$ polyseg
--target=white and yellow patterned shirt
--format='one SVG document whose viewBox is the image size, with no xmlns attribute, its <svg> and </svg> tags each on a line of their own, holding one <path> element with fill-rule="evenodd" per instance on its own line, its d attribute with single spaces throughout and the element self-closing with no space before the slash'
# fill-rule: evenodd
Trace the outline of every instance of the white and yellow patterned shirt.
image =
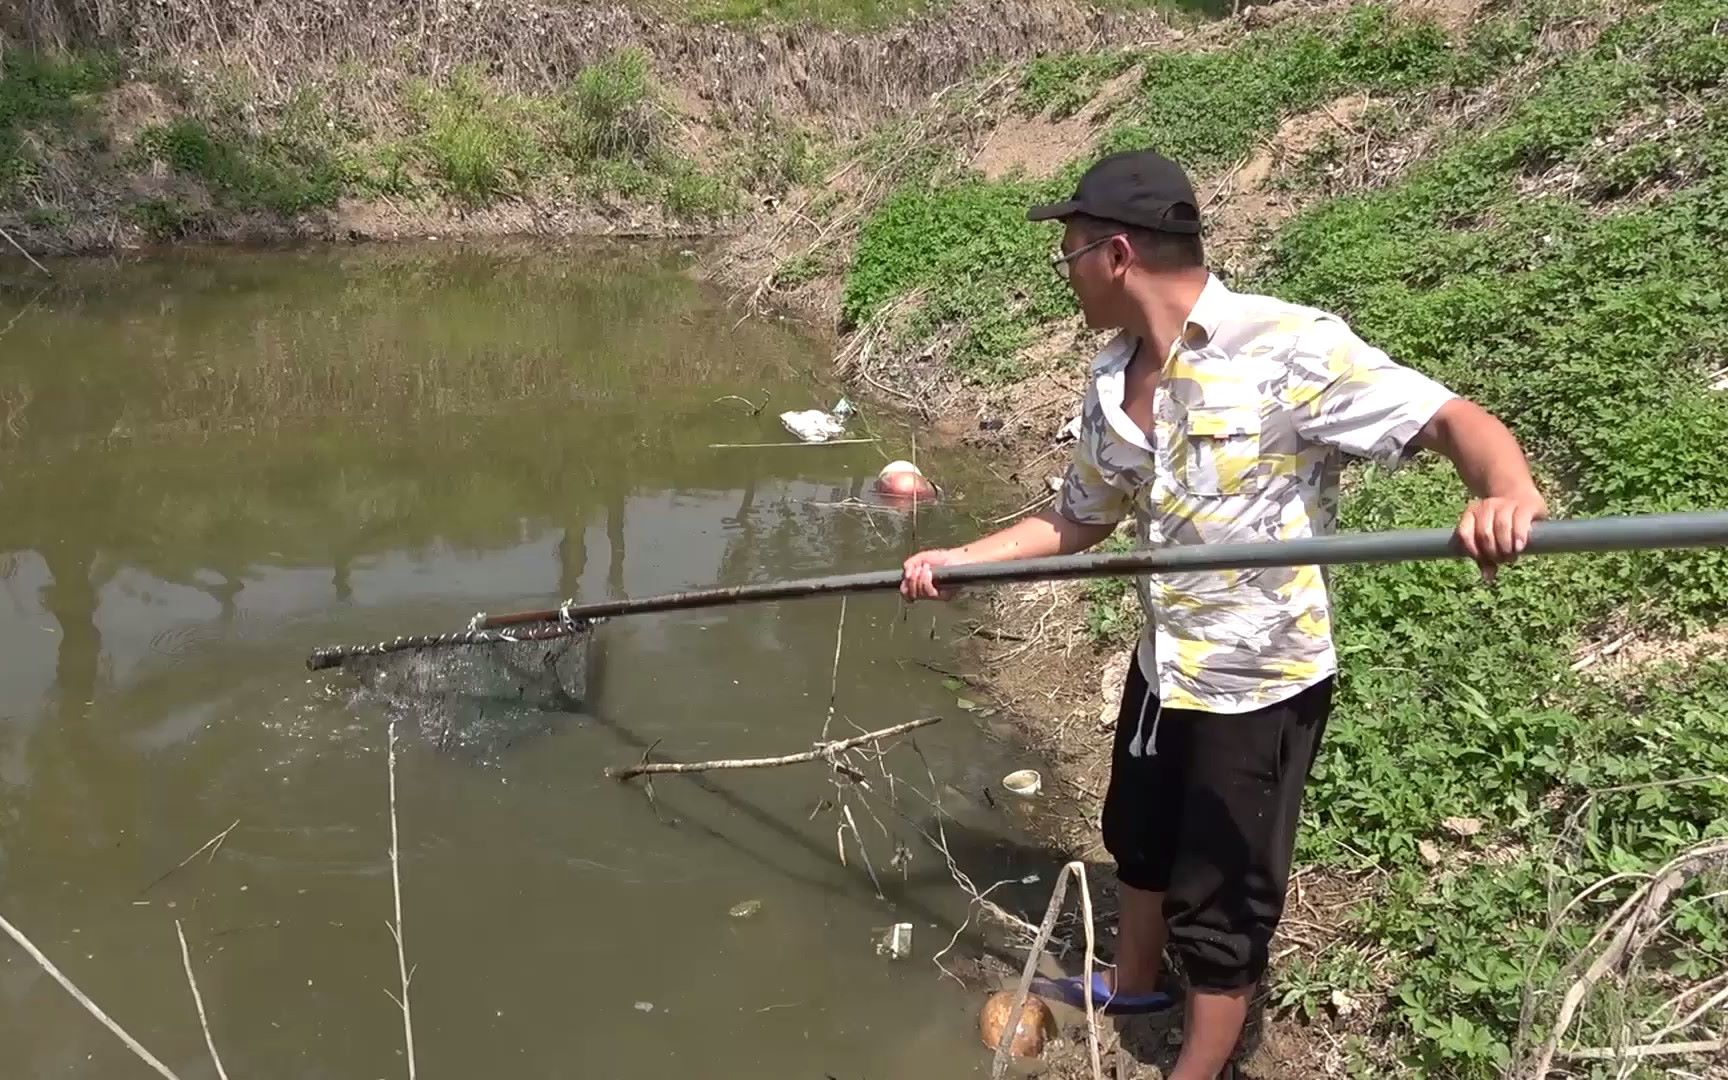
<svg viewBox="0 0 1728 1080">
<path fill-rule="evenodd" d="M 1148 437 L 1123 410 L 1125 373 L 1139 342 L 1121 334 L 1095 357 L 1077 443 L 1056 507 L 1063 516 L 1080 523 L 1115 524 L 1133 515 L 1137 540 L 1147 546 L 1288 540 L 1331 532 L 1335 525 L 1338 477 L 1344 453 L 1395 466 L 1415 451 L 1411 441 L 1453 393 L 1363 342 L 1335 315 L 1266 297 L 1234 293 L 1213 276 L 1189 315 L 1184 337 L 1172 346 L 1154 392 L 1154 429 Z M 1162 707 L 1237 714 L 1271 705 L 1322 680 L 1336 670 L 1326 583 L 1320 567 L 1156 574 L 1136 581 L 1148 624 L 1139 644 L 1139 662 Z"/>
</svg>

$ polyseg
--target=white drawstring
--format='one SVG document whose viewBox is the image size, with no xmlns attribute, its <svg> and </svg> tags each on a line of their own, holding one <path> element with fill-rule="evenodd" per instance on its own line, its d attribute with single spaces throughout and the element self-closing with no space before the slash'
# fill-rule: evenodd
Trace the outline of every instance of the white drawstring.
<svg viewBox="0 0 1728 1080">
<path fill-rule="evenodd" d="M 1152 698 L 1152 685 L 1148 679 L 1137 723 L 1134 737 L 1130 744 L 1129 751 L 1131 757 L 1141 757 L 1143 749 L 1146 756 L 1156 756 L 1156 738 L 1163 707 L 1161 699 L 1156 713 L 1149 739 L 1142 743 L 1142 731 L 1144 727 L 1145 714 Z"/>
</svg>

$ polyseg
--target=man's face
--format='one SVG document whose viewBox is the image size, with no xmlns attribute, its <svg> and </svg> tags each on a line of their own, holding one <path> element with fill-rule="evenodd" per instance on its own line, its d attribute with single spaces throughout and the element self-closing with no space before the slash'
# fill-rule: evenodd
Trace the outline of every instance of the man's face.
<svg viewBox="0 0 1728 1080">
<path fill-rule="evenodd" d="M 1126 263 L 1131 250 L 1126 237 L 1105 227 L 1089 229 L 1071 221 L 1066 225 L 1061 243 L 1061 258 L 1056 267 L 1058 274 L 1064 274 L 1078 301 L 1087 325 L 1094 329 L 1116 329 L 1121 327 Z"/>
</svg>

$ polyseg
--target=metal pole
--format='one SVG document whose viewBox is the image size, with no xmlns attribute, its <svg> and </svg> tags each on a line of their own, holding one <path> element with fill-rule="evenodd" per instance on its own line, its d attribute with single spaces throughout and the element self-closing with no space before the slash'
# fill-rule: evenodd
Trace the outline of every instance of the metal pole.
<svg viewBox="0 0 1728 1080">
<path fill-rule="evenodd" d="M 1450 528 L 1323 536 L 1286 541 L 1209 545 L 1176 545 L 1118 553 L 1093 553 L 941 568 L 932 577 L 940 585 L 1126 576 L 1287 566 L 1387 563 L 1465 557 Z M 481 620 L 472 631 L 436 636 L 420 636 L 363 646 L 342 646 L 316 650 L 307 661 L 313 670 L 338 666 L 346 656 L 509 640 L 489 631 L 569 620 L 585 622 L 618 616 L 842 593 L 895 590 L 900 586 L 902 571 L 891 570 L 741 586 L 719 587 L 496 616 Z M 1576 553 L 1728 546 L 1728 510 L 1544 522 L 1533 525 L 1526 556 Z"/>
</svg>

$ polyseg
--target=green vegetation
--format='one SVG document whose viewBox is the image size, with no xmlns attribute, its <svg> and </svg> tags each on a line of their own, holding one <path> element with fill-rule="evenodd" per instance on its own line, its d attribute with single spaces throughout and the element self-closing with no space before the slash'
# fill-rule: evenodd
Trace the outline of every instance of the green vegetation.
<svg viewBox="0 0 1728 1080">
<path fill-rule="evenodd" d="M 718 169 L 701 169 L 678 145 L 674 118 L 642 52 L 629 49 L 587 67 L 561 93 L 540 96 L 510 93 L 476 70 L 462 70 L 439 82 L 415 81 L 369 87 L 356 71 L 300 90 L 279 109 L 260 110 L 246 77 L 225 72 L 195 80 L 164 75 L 158 88 L 175 103 L 170 117 L 141 130 L 121 166 L 133 170 L 158 165 L 203 187 L 209 202 L 161 193 L 139 198 L 124 211 L 154 237 L 171 238 L 195 229 L 214 212 L 261 212 L 287 217 L 334 207 L 342 198 L 383 196 L 413 200 L 445 199 L 470 210 L 534 196 L 616 197 L 654 203 L 685 220 L 715 219 L 739 208 L 742 188 L 777 193 L 804 179 L 819 159 L 812 142 L 797 132 L 777 129 Z M 9 49 L 0 83 L 0 197 L 23 201 L 24 183 L 38 170 L 43 146 L 71 152 L 104 152 L 106 145 L 85 145 L 75 123 L 93 95 L 116 85 L 120 68 L 109 58 L 76 54 L 55 58 Z"/>
<path fill-rule="evenodd" d="M 1338 24 L 1297 24 L 1247 36 L 1231 48 L 1209 53 L 1162 53 L 1147 55 L 1138 93 L 1116 111 L 1117 120 L 1100 145 L 1100 153 L 1152 145 L 1200 174 L 1229 166 L 1275 129 L 1282 115 L 1311 107 L 1335 95 L 1358 89 L 1389 90 L 1432 82 L 1449 66 L 1451 53 L 1446 37 L 1431 24 L 1398 19 L 1380 5 L 1357 9 Z"/>
<path fill-rule="evenodd" d="M 1138 63 L 1144 72 L 1138 90 L 1116 109 L 1096 152 L 1152 144 L 1201 173 L 1230 165 L 1276 129 L 1283 115 L 1351 89 L 1395 90 L 1441 80 L 1459 81 L 1488 73 L 1483 57 L 1500 56 L 1521 36 L 1505 31 L 1454 48 L 1433 24 L 1400 19 L 1375 4 L 1332 22 L 1297 22 L 1246 35 L 1227 48 L 1205 54 L 1116 52 L 1099 56 L 1058 55 L 1031 64 L 1021 82 L 1018 104 L 1023 110 L 1063 113 L 1077 109 L 1104 80 Z M 927 182 L 904 184 L 866 224 L 846 290 L 842 316 L 859 326 L 914 290 L 923 292 L 917 312 L 901 330 L 909 340 L 958 332 L 953 361 L 964 373 L 986 383 L 1023 376 L 1018 357 L 1040 324 L 1073 311 L 1071 295 L 1045 264 L 1056 243 L 1050 227 L 1023 221 L 1026 206 L 1069 189 L 1084 162 L 1049 183 L 947 176 L 932 167 Z"/>
<path fill-rule="evenodd" d="M 1603 889 L 1571 915 L 1556 947 L 1537 957 L 1556 905 L 1611 873 L 1651 868 L 1702 838 L 1728 833 L 1728 666 L 1714 661 L 1623 687 L 1592 685 L 1570 670 L 1577 642 L 1610 622 L 1680 629 L 1721 617 L 1728 604 L 1728 558 L 1709 552 L 1545 561 L 1518 568 L 1496 591 L 1471 588 L 1469 569 L 1444 565 L 1356 569 L 1337 576 L 1341 649 L 1357 658 L 1342 686 L 1337 724 L 1316 786 L 1306 854 L 1317 861 L 1392 871 L 1376 903 L 1359 911 L 1358 946 L 1337 962 L 1387 948 L 1394 1009 L 1427 1064 L 1450 1075 L 1493 1075 L 1511 1052 L 1526 987 L 1552 989 L 1580 934 L 1628 895 L 1629 886 Z M 1722 301 L 1728 278 L 1717 253 L 1728 238 L 1728 118 L 1718 97 L 1728 60 L 1713 32 L 1728 3 L 1675 0 L 1613 27 L 1594 49 L 1561 65 L 1503 121 L 1462 141 L 1390 190 L 1326 204 L 1284 229 L 1263 287 L 1346 313 L 1368 338 L 1491 407 L 1511 423 L 1562 489 L 1568 513 L 1631 513 L 1728 505 L 1728 465 L 1708 449 L 1728 434 L 1728 401 L 1708 389 L 1707 368 L 1728 340 Z M 1641 1018 L 1672 992 L 1665 980 L 1728 963 L 1728 919 L 1691 890 L 1683 931 L 1664 934 L 1652 977 L 1623 985 L 1621 1006 Z M 1446 523 L 1463 496 L 1444 468 L 1432 466 L 1369 481 L 1347 506 L 1348 528 L 1385 528 Z M 1489 827 L 1436 877 L 1416 855 L 1444 817 L 1480 817 Z M 1598 143 L 1651 112 L 1692 117 L 1680 131 L 1659 122 L 1656 150 L 1608 159 Z M 1589 199 L 1627 196 L 1657 182 L 1679 190 L 1604 208 Z M 1604 177 L 1541 199 L 1544 176 Z M 1361 985 L 1361 974 L 1337 975 L 1326 962 L 1319 977 Z M 1695 114 L 1681 96 L 1711 94 Z M 1700 777 L 1678 789 L 1652 785 Z"/>
<path fill-rule="evenodd" d="M 335 204 L 349 178 L 349 169 L 318 120 L 321 111 L 314 95 L 300 94 L 292 102 L 278 123 L 261 136 L 226 118 L 209 123 L 186 116 L 145 130 L 138 139 L 138 150 L 147 157 L 164 162 L 179 173 L 204 180 L 216 199 L 242 210 L 265 210 L 288 215 Z"/>
<path fill-rule="evenodd" d="M 1095 98 L 1105 83 L 1123 73 L 1137 61 L 1137 55 L 1126 50 L 1096 53 L 1062 53 L 1038 58 L 1028 64 L 1022 77 L 1017 104 L 1021 112 L 1030 114 L 1047 113 L 1058 119 L 1072 115 Z"/>
<path fill-rule="evenodd" d="M 1140 633 L 1142 614 L 1131 581 L 1119 578 L 1089 579 L 1083 586 L 1085 631 L 1096 646 L 1119 649 L 1133 643 Z M 1113 534 L 1097 550 L 1108 552 L 1125 552 L 1134 549 L 1132 534 L 1125 528 Z"/>
<path fill-rule="evenodd" d="M 1396 136 L 1419 122 L 1418 96 L 1474 89 L 1532 57 L 1540 30 L 1593 18 L 1611 23 L 1598 41 L 1502 88 L 1505 107 L 1485 110 L 1393 185 L 1318 204 L 1283 227 L 1253 288 L 1344 313 L 1367 339 L 1494 409 L 1521 433 L 1563 514 L 1633 513 L 1728 506 L 1728 396 L 1711 388 L 1728 358 L 1728 38 L 1728 0 L 1666 0 L 1618 15 L 1579 0 L 1535 6 L 1481 24 L 1460 44 L 1370 6 L 1336 22 L 1269 29 L 1210 54 L 1143 57 L 1140 93 L 1118 109 L 1099 149 L 1155 144 L 1206 174 L 1228 169 L 1290 113 L 1362 87 L 1390 100 L 1364 121 Z M 1278 1001 L 1310 1017 L 1368 1007 L 1375 1027 L 1351 1053 L 1377 1075 L 1393 1055 L 1422 1076 L 1496 1077 L 1544 1037 L 1575 971 L 1565 967 L 1642 879 L 1614 879 L 1575 905 L 1572 898 L 1614 874 L 1644 875 L 1703 839 L 1728 835 L 1728 659 L 1710 656 L 1616 681 L 1573 670 L 1578 648 L 1613 632 L 1687 635 L 1728 613 L 1728 555 L 1698 552 L 1532 560 L 1485 589 L 1469 566 L 1445 564 L 1350 568 L 1332 576 L 1344 672 L 1300 857 L 1360 883 L 1340 938 L 1280 969 Z M 1072 172 L 1049 185 L 936 174 L 891 196 L 864 229 L 844 300 L 847 319 L 860 325 L 908 300 L 903 335 L 957 338 L 952 362 L 985 382 L 1023 376 L 1016 355 L 1071 302 L 1044 263 L 1054 235 L 1021 220 L 1026 205 L 1072 183 Z M 1728 912 L 1707 879 L 1684 888 L 1637 966 L 1589 1001 L 1567 1041 L 1598 1046 L 1653 1030 L 1644 1021 L 1681 988 L 1728 967 Z M 1369 530 L 1450 524 L 1467 496 L 1447 465 L 1427 461 L 1396 473 L 1357 472 L 1342 527 Z M 1126 62 L 1114 56 L 1040 60 L 1021 80 L 1020 107 L 1066 113 Z M 1120 648 L 1138 623 L 1125 584 L 1088 585 L 1085 628 L 1097 644 Z M 1321 145 L 1305 167 L 1315 176 L 1341 144 Z"/>
<path fill-rule="evenodd" d="M 53 57 L 9 49 L 0 68 L 0 199 L 27 185 L 42 164 L 39 144 L 26 136 L 43 125 L 70 125 L 80 116 L 90 96 L 113 86 L 119 78 L 121 67 L 115 57 L 98 53 L 79 53 Z"/>
</svg>

